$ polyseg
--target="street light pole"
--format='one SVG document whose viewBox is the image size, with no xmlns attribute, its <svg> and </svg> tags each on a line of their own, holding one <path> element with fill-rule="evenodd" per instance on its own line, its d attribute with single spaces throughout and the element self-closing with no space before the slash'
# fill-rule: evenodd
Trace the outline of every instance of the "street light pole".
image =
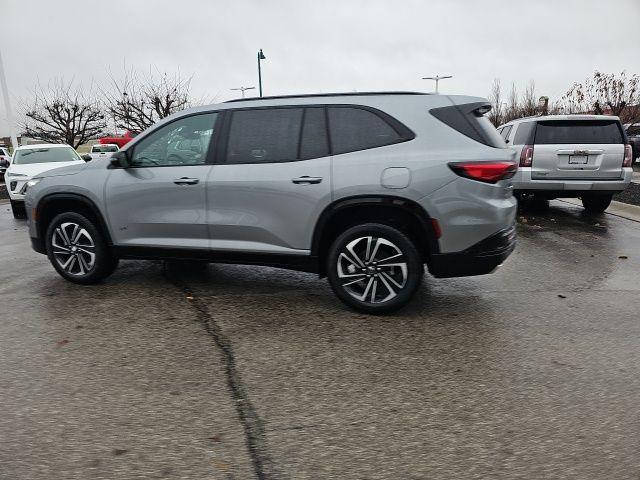
<svg viewBox="0 0 640 480">
<path fill-rule="evenodd" d="M 444 76 L 437 75 L 433 77 L 423 77 L 422 79 L 436 80 L 435 81 L 435 93 L 438 93 L 439 91 L 438 87 L 439 83 L 439 80 L 444 79 L 452 78 L 452 75 Z"/>
<path fill-rule="evenodd" d="M 0 81 L 6 112 L 12 146 L 12 149 L 15 150 L 18 146 L 13 117 L 5 74 L 2 57 L 0 51 Z"/>
<path fill-rule="evenodd" d="M 258 65 L 259 92 L 259 96 L 262 97 L 263 95 L 262 89 L 261 70 L 261 60 L 267 59 L 263 53 L 262 49 L 260 49 L 257 55 Z"/>
<path fill-rule="evenodd" d="M 243 98 L 245 98 L 245 91 L 255 89 L 255 87 L 247 87 L 241 86 L 236 88 L 232 88 L 229 90 L 240 91 L 241 91 L 242 97 Z"/>
</svg>

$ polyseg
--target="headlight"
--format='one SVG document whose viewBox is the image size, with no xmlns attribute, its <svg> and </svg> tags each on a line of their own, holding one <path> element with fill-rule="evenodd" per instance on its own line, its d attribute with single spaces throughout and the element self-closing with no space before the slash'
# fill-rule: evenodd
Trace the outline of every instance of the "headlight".
<svg viewBox="0 0 640 480">
<path fill-rule="evenodd" d="M 22 191 L 23 194 L 27 192 L 29 188 L 31 188 L 38 184 L 42 179 L 43 178 L 35 178 L 26 182 Z"/>
</svg>

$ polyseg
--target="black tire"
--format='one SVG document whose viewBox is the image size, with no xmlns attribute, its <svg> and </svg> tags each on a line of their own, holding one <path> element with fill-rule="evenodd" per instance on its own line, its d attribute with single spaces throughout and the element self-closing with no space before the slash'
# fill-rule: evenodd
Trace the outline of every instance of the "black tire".
<svg viewBox="0 0 640 480">
<path fill-rule="evenodd" d="M 356 310 L 374 314 L 388 313 L 399 309 L 409 302 L 421 283 L 424 271 L 424 265 L 420 254 L 411 240 L 402 232 L 392 227 L 383 224 L 369 223 L 349 228 L 334 241 L 329 250 L 326 269 L 329 282 L 334 292 L 343 303 Z M 395 255 L 394 260 L 405 260 L 392 266 L 387 262 L 382 266 L 372 263 Z M 358 257 L 354 258 L 347 248 L 351 244 Z M 380 238 L 393 246 L 381 242 L 376 250 L 375 245 Z M 395 296 L 386 300 L 391 294 L 391 289 L 395 289 Z M 348 252 L 351 260 L 346 260 Z M 362 296 L 364 300 L 355 297 Z M 404 270 L 400 265 L 405 265 Z"/>
<path fill-rule="evenodd" d="M 47 255 L 54 268 L 62 277 L 71 282 L 79 284 L 95 284 L 112 274 L 118 264 L 118 259 L 113 256 L 100 230 L 92 221 L 80 214 L 73 212 L 66 212 L 55 216 L 48 226 L 45 239 Z M 81 232 L 76 238 L 72 238 L 74 230 L 76 224 L 80 230 L 84 230 L 86 234 Z M 70 243 L 66 242 L 62 233 L 63 229 Z M 70 262 L 67 270 L 62 263 Z M 92 264 L 90 255 L 91 251 L 94 255 Z M 71 261 L 72 256 L 77 258 Z"/>
<path fill-rule="evenodd" d="M 531 201 L 531 206 L 533 210 L 538 211 L 545 211 L 549 209 L 549 199 L 539 194 L 534 194 Z"/>
<path fill-rule="evenodd" d="M 596 214 L 603 213 L 609 206 L 612 200 L 613 195 L 609 194 L 589 194 L 587 195 L 583 195 L 581 199 L 585 210 L 587 213 Z"/>
<path fill-rule="evenodd" d="M 26 219 L 27 215 L 26 214 L 26 209 L 24 203 L 25 202 L 19 202 L 11 200 L 10 202 L 13 215 L 15 219 Z"/>
</svg>

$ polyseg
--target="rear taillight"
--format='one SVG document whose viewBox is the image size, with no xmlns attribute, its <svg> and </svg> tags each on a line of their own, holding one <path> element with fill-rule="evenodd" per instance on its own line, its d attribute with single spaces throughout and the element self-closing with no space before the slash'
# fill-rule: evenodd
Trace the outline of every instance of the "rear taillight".
<svg viewBox="0 0 640 480">
<path fill-rule="evenodd" d="M 633 161 L 632 154 L 632 148 L 630 144 L 626 144 L 625 147 L 624 152 L 623 167 L 632 167 L 632 159 Z"/>
<path fill-rule="evenodd" d="M 524 145 L 524 146 L 521 152 L 519 166 L 522 167 L 531 167 L 534 153 L 534 145 Z"/>
<path fill-rule="evenodd" d="M 457 162 L 449 164 L 450 168 L 457 174 L 463 177 L 487 183 L 496 183 L 501 180 L 511 178 L 517 172 L 517 166 L 515 162 L 511 161 L 497 161 L 493 162 Z"/>
</svg>

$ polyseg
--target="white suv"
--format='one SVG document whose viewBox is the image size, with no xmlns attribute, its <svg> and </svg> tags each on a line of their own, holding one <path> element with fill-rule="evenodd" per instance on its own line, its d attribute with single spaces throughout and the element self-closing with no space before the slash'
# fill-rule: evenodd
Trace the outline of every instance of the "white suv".
<svg viewBox="0 0 640 480">
<path fill-rule="evenodd" d="M 15 150 L 10 164 L 5 174 L 5 180 L 11 203 L 14 218 L 25 218 L 24 194 L 33 178 L 40 175 L 49 170 L 61 167 L 77 165 L 84 165 L 84 161 L 71 146 L 62 144 L 33 144 L 19 147 Z"/>
<path fill-rule="evenodd" d="M 608 207 L 614 194 L 623 191 L 630 183 L 632 176 L 632 156 L 625 132 L 618 117 L 591 115 L 551 115 L 551 116 L 520 118 L 497 128 L 507 144 L 515 147 L 519 160 L 519 169 L 513 178 L 514 192 L 518 198 L 549 199 L 561 197 L 580 197 L 587 212 L 601 213 Z"/>
</svg>

